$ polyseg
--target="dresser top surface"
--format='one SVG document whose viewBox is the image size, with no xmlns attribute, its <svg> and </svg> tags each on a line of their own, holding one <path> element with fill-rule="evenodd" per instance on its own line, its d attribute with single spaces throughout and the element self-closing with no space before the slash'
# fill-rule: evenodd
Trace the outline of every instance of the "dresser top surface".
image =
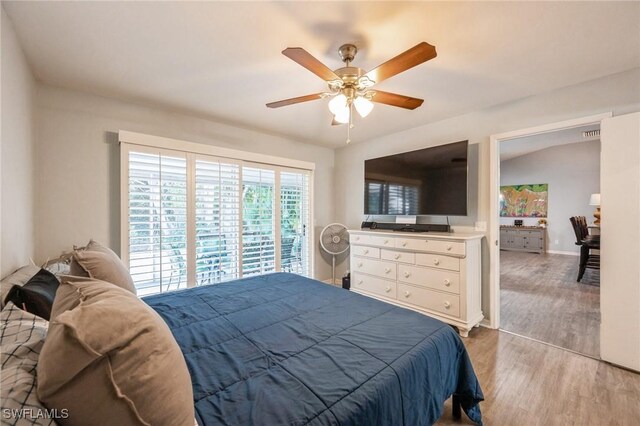
<svg viewBox="0 0 640 426">
<path fill-rule="evenodd" d="M 505 225 L 500 225 L 500 229 L 513 229 L 532 230 L 541 230 L 546 229 L 545 227 L 535 226 L 525 226 Z"/>
<path fill-rule="evenodd" d="M 351 234 L 370 235 L 384 235 L 402 238 L 423 238 L 427 237 L 431 239 L 456 240 L 474 240 L 483 238 L 485 234 L 481 232 L 473 233 L 451 232 L 452 233 L 440 232 L 408 232 L 384 230 L 373 230 L 351 229 L 347 231 Z"/>
</svg>

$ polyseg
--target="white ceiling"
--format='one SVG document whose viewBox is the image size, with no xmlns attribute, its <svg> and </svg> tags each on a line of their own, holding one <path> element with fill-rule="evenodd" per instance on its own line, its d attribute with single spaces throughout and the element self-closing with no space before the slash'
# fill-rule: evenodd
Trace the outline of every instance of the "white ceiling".
<svg viewBox="0 0 640 426">
<path fill-rule="evenodd" d="M 595 124 L 556 131 L 512 139 L 500 142 L 499 148 L 501 161 L 504 161 L 544 149 L 556 146 L 590 141 L 599 140 L 600 136 L 587 137 L 583 137 L 583 132 L 599 129 L 601 125 Z"/>
<path fill-rule="evenodd" d="M 354 143 L 398 131 L 640 66 L 640 2 L 315 2 L 1 2 L 13 22 L 28 59 L 37 78 L 44 83 L 162 107 L 244 127 L 334 147 L 344 145 L 346 126 L 330 126 L 331 117 L 324 99 L 274 110 L 264 107 L 269 102 L 326 90 L 322 80 L 279 53 L 286 47 L 302 47 L 333 69 L 341 67 L 336 48 L 346 42 L 354 42 L 362 49 L 353 64 L 368 70 L 424 40 L 436 46 L 439 57 L 379 84 L 379 89 L 426 99 L 423 106 L 413 111 L 378 104 L 367 119 L 357 121 L 351 137 Z"/>
</svg>

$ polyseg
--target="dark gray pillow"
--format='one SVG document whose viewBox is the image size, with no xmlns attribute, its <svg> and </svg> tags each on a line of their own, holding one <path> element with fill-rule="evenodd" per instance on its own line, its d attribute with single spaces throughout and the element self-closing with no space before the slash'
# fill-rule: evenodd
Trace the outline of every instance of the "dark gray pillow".
<svg viewBox="0 0 640 426">
<path fill-rule="evenodd" d="M 44 269 L 40 269 L 40 271 L 29 280 L 24 286 L 14 285 L 9 292 L 5 300 L 6 304 L 9 300 L 18 307 L 48 321 L 50 320 L 51 312 L 59 282 L 55 275 Z"/>
</svg>

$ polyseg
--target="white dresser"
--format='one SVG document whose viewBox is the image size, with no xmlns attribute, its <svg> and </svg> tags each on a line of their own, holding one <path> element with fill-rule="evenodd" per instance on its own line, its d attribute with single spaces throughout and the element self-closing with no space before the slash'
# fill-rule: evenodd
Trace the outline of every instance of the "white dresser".
<svg viewBox="0 0 640 426">
<path fill-rule="evenodd" d="M 481 234 L 443 233 L 404 233 L 388 231 L 349 230 L 351 247 L 350 256 L 351 278 L 351 290 L 378 299 L 426 314 L 457 327 L 461 336 L 467 337 L 469 331 L 483 319 L 481 307 Z"/>
</svg>

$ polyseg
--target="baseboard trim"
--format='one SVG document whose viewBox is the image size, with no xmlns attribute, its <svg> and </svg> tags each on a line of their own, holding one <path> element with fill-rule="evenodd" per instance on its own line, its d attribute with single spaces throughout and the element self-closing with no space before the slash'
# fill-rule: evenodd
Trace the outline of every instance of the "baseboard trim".
<svg viewBox="0 0 640 426">
<path fill-rule="evenodd" d="M 490 319 L 485 318 L 480 322 L 480 326 L 487 328 L 493 329 L 493 327 L 491 325 Z"/>
<path fill-rule="evenodd" d="M 550 343 L 530 337 L 514 332 L 510 331 L 500 328 L 499 331 L 505 333 L 525 339 L 551 347 L 572 353 L 592 359 L 598 361 L 604 361 L 600 357 L 580 352 L 570 349 L 566 348 Z"/>
<path fill-rule="evenodd" d="M 581 254 L 577 252 L 562 251 L 552 250 L 547 250 L 546 253 L 551 254 L 558 254 L 565 255 L 578 256 Z"/>
</svg>

